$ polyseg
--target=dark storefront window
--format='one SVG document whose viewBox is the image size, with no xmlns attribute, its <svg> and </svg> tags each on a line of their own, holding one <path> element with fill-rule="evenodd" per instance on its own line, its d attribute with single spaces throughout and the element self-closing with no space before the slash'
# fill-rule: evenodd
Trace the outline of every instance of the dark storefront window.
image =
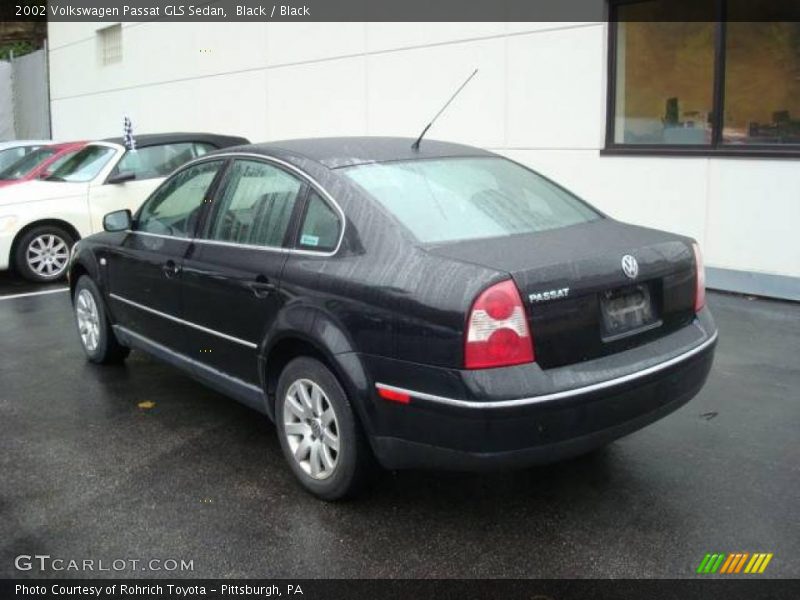
<svg viewBox="0 0 800 600">
<path fill-rule="evenodd" d="M 646 0 L 612 5 L 609 112 L 607 149 L 650 151 L 728 152 L 760 150 L 800 152 L 800 22 L 743 22 L 741 10 L 753 10 L 749 0 L 717 0 L 714 13 L 702 0 L 696 3 L 698 15 L 684 12 L 685 22 L 673 22 L 666 19 L 670 0 Z M 711 22 L 701 19 L 703 14 L 726 15 L 726 20 Z"/>
</svg>

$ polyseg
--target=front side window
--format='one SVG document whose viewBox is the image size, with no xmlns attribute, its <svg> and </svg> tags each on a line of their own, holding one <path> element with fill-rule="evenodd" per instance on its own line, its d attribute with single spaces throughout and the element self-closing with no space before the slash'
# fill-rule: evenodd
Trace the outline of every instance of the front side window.
<svg viewBox="0 0 800 600">
<path fill-rule="evenodd" d="M 136 230 L 141 232 L 176 237 L 190 237 L 194 235 L 196 225 L 200 215 L 206 195 L 223 161 L 219 160 L 200 163 L 183 170 L 167 181 L 152 194 L 142 207 L 136 222 Z"/>
<path fill-rule="evenodd" d="M 548 230 L 598 219 L 600 215 L 571 194 L 528 169 L 502 158 L 450 158 L 370 164 L 346 168 L 342 171 L 403 224 L 422 243 L 434 243 L 502 236 Z"/>
<path fill-rule="evenodd" d="M 74 182 L 87 182 L 93 180 L 109 162 L 117 152 L 113 147 L 94 145 L 88 145 L 81 150 L 77 152 L 65 161 L 48 176 L 47 180 Z"/>
<path fill-rule="evenodd" d="M 30 172 L 54 154 L 57 150 L 45 147 L 34 151 L 13 163 L 4 169 L 0 171 L 0 180 L 15 180 L 20 179 Z"/>
<path fill-rule="evenodd" d="M 292 215 L 303 185 L 297 178 L 274 166 L 259 161 L 235 160 L 225 179 L 224 189 L 217 199 L 213 218 L 210 222 L 206 235 L 207 239 L 241 244 L 274 247 L 283 246 Z"/>
<path fill-rule="evenodd" d="M 208 144 L 191 142 L 150 146 L 126 152 L 114 170 L 111 176 L 125 172 L 133 172 L 138 180 L 165 177 L 182 165 L 191 160 L 205 154 L 214 148 Z"/>
<path fill-rule="evenodd" d="M 612 10 L 613 72 L 609 78 L 612 91 L 606 144 L 612 147 L 726 150 L 758 146 L 768 150 L 800 148 L 800 22 L 756 22 L 760 5 L 749 0 L 721 0 L 715 4 L 706 1 L 680 4 L 684 22 L 674 22 L 674 0 L 643 0 L 615 3 Z M 767 11 L 775 2 L 766 2 L 761 12 Z M 717 22 L 709 22 L 709 15 L 716 15 Z"/>
</svg>

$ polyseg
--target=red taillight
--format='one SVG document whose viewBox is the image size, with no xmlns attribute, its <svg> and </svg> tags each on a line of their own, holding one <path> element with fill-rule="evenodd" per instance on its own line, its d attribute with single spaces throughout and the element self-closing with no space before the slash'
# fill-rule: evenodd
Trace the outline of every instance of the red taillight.
<svg viewBox="0 0 800 600">
<path fill-rule="evenodd" d="M 699 312 L 705 305 L 706 298 L 705 295 L 705 274 L 703 261 L 701 252 L 698 244 L 696 242 L 692 245 L 694 254 L 696 270 L 695 287 L 695 312 Z"/>
<path fill-rule="evenodd" d="M 464 366 L 468 369 L 492 368 L 534 362 L 533 340 L 528 325 L 525 310 L 517 288 L 512 280 L 506 280 L 490 287 L 482 292 L 475 301 L 468 316 L 465 340 Z"/>
</svg>

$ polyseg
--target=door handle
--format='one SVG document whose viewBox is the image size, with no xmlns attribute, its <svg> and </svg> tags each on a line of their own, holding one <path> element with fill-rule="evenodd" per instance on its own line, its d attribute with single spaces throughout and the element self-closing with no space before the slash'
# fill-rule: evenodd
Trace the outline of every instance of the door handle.
<svg viewBox="0 0 800 600">
<path fill-rule="evenodd" d="M 168 260 L 167 262 L 163 264 L 161 268 L 163 273 L 165 277 L 170 278 L 178 275 L 181 271 L 181 266 L 172 260 Z"/>
<path fill-rule="evenodd" d="M 258 298 L 266 298 L 270 293 L 276 289 L 276 287 L 267 277 L 260 275 L 256 277 L 255 281 L 250 283 L 249 286 L 254 295 Z"/>
</svg>

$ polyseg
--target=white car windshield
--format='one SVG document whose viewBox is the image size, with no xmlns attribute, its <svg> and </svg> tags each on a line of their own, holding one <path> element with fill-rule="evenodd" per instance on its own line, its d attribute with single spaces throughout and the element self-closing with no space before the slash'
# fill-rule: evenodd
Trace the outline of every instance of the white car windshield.
<svg viewBox="0 0 800 600">
<path fill-rule="evenodd" d="M 116 152 L 113 147 L 89 145 L 73 155 L 56 168 L 46 179 L 50 181 L 83 182 L 88 182 L 95 178 L 105 165 L 109 162 Z"/>
</svg>

